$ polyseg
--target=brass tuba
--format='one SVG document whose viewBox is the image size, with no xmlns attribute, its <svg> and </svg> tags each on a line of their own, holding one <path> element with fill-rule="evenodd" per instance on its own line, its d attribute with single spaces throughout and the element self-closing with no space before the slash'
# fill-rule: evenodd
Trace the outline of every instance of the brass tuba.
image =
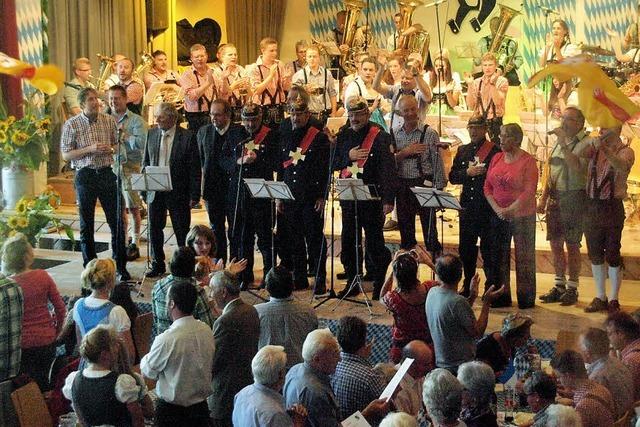
<svg viewBox="0 0 640 427">
<path fill-rule="evenodd" d="M 516 16 L 521 14 L 521 12 L 499 3 L 500 12 L 499 17 L 500 21 L 497 29 L 493 37 L 490 45 L 488 51 L 496 55 L 498 65 L 501 65 L 506 73 L 512 70 L 514 66 L 513 61 L 517 53 L 518 46 L 516 41 L 514 40 L 515 45 L 512 53 L 510 54 L 507 49 L 502 49 L 503 42 L 508 38 L 512 39 L 506 35 L 506 31 L 512 21 Z"/>
<path fill-rule="evenodd" d="M 153 65 L 154 61 L 152 55 L 146 52 L 141 53 L 140 61 L 133 72 L 133 77 L 139 79 L 141 82 L 144 76 L 144 75 Z"/>
<path fill-rule="evenodd" d="M 344 7 L 346 11 L 345 27 L 344 27 L 342 39 L 340 44 L 349 46 L 349 52 L 340 56 L 339 63 L 342 68 L 348 73 L 352 73 L 356 71 L 354 56 L 356 48 L 354 45 L 357 28 L 358 19 L 361 11 L 366 5 L 365 0 L 344 0 Z"/>
<path fill-rule="evenodd" d="M 401 37 L 399 49 L 406 53 L 407 56 L 412 53 L 418 53 L 422 56 L 422 61 L 425 62 L 428 55 L 430 40 L 430 36 L 428 32 L 424 30 L 420 30 L 406 37 Z M 423 0 L 396 0 L 401 14 L 401 33 L 408 29 L 412 24 L 412 15 L 416 8 L 424 5 L 425 1 Z"/>
<path fill-rule="evenodd" d="M 115 61 L 111 57 L 100 54 L 96 54 L 100 62 L 99 73 L 98 79 L 93 83 L 97 91 L 101 92 L 105 90 L 105 83 L 107 79 L 108 79 L 112 72 L 112 67 Z"/>
</svg>

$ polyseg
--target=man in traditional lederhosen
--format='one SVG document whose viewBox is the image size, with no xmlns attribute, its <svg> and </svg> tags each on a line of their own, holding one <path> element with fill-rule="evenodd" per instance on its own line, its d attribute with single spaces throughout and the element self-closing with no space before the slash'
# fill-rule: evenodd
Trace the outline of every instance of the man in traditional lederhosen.
<svg viewBox="0 0 640 427">
<path fill-rule="evenodd" d="M 203 176 L 202 194 L 208 215 L 210 225 L 214 233 L 216 241 L 216 251 L 215 258 L 227 261 L 227 250 L 226 223 L 227 222 L 225 200 L 226 202 L 229 183 L 229 175 L 220 165 L 223 147 L 227 140 L 241 141 L 246 135 L 244 128 L 240 125 L 232 122 L 231 117 L 231 107 L 228 102 L 221 99 L 215 99 L 212 104 L 210 113 L 211 124 L 201 127 L 197 135 L 197 140 Z"/>
<path fill-rule="evenodd" d="M 538 205 L 538 213 L 546 212 L 547 234 L 551 249 L 555 274 L 554 287 L 539 298 L 545 303 L 559 302 L 564 306 L 576 304 L 578 297 L 578 283 L 581 266 L 580 250 L 583 231 L 584 216 L 587 206 L 586 195 L 587 159 L 579 158 L 570 163 L 566 159 L 565 151 L 569 151 L 570 155 L 580 152 L 593 141 L 584 127 L 585 118 L 578 108 L 570 106 L 563 113 L 561 126 L 553 131 L 558 138 L 549 156 L 545 184 Z M 564 279 L 568 267 L 569 280 Z M 565 255 L 565 243 L 567 248 L 567 254 Z"/>
<path fill-rule="evenodd" d="M 209 124 L 209 113 L 211 104 L 217 93 L 217 87 L 222 85 L 216 82 L 216 79 L 212 71 L 207 65 L 208 55 L 205 47 L 201 44 L 193 44 L 190 49 L 190 58 L 192 66 L 186 69 L 180 78 L 179 84 L 183 89 L 185 94 L 184 107 L 189 130 L 196 133 L 200 127 Z"/>
<path fill-rule="evenodd" d="M 229 220 L 230 258 L 247 259 L 247 267 L 239 276 L 244 288 L 250 287 L 254 281 L 253 268 L 255 235 L 258 239 L 257 244 L 262 255 L 265 275 L 272 267 L 275 254 L 272 250 L 271 228 L 272 218 L 270 201 L 266 199 L 253 199 L 243 180 L 247 178 L 260 178 L 272 181 L 278 150 L 278 133 L 263 124 L 261 106 L 249 102 L 242 110 L 242 124 L 245 130 L 224 142 L 221 165 L 230 176 L 227 198 L 227 216 Z"/>
<path fill-rule="evenodd" d="M 480 251 L 483 262 L 483 268 L 488 285 L 493 284 L 497 274 L 492 265 L 493 260 L 491 238 L 491 216 L 496 215 L 484 196 L 484 181 L 488 167 L 494 155 L 500 151 L 499 147 L 486 138 L 487 126 L 485 119 L 481 116 L 473 116 L 468 122 L 467 128 L 471 139 L 470 143 L 459 147 L 457 152 L 448 178 L 452 184 L 462 184 L 462 190 L 460 202 L 463 209 L 460 213 L 459 232 L 459 254 L 463 264 L 464 276 L 463 286 L 461 293 L 465 296 L 469 296 L 470 284 L 476 272 L 478 249 L 477 243 L 480 238 Z"/>
<path fill-rule="evenodd" d="M 284 222 L 279 226 L 284 228 L 282 235 L 286 241 L 280 242 L 280 248 L 283 265 L 293 271 L 295 289 L 303 289 L 309 286 L 307 276 L 307 255 L 314 260 L 310 263 L 318 269 L 314 289 L 315 293 L 321 294 L 325 293 L 326 267 L 326 242 L 323 232 L 323 213 L 325 202 L 325 191 L 329 170 L 329 144 L 327 136 L 317 128 L 312 126 L 309 121 L 310 113 L 307 104 L 301 97 L 289 103 L 290 120 L 292 125 L 292 130 L 280 135 L 280 147 L 278 179 L 286 183 L 291 190 L 295 200 L 277 201 L 277 208 Z M 307 239 L 307 248 L 305 248 L 305 235 Z"/>
<path fill-rule="evenodd" d="M 336 112 L 337 106 L 337 95 L 335 87 L 335 81 L 331 73 L 324 67 L 320 66 L 320 56 L 319 49 L 315 46 L 311 46 L 307 48 L 306 55 L 307 64 L 294 74 L 291 82 L 295 85 L 302 85 L 309 94 L 310 98 L 309 107 L 309 111 L 313 117 L 324 125 L 329 117 Z"/>
<path fill-rule="evenodd" d="M 237 64 L 237 48 L 232 43 L 227 43 L 219 48 L 219 56 L 220 62 L 213 70 L 214 74 L 222 84 L 217 97 L 226 100 L 230 105 L 232 112 L 232 121 L 235 123 L 241 123 L 241 111 L 243 106 L 251 97 L 251 84 L 249 74 L 246 69 Z"/>
<path fill-rule="evenodd" d="M 289 88 L 286 80 L 286 74 L 283 63 L 277 59 L 278 55 L 278 42 L 274 39 L 269 37 L 261 40 L 260 44 L 261 54 L 256 62 L 251 74 L 251 83 L 253 90 L 253 102 L 262 106 L 262 120 L 265 125 L 275 129 L 284 118 L 284 107 L 286 99 L 285 93 Z"/>
<path fill-rule="evenodd" d="M 362 179 L 365 184 L 375 187 L 381 200 L 361 202 L 341 201 L 342 215 L 342 244 L 341 261 L 345 267 L 348 280 L 348 286 L 341 293 L 341 297 L 347 293 L 348 287 L 356 275 L 356 250 L 360 252 L 358 259 L 362 260 L 361 247 L 356 248 L 356 233 L 361 233 L 364 228 L 366 250 L 374 260 L 374 285 L 373 300 L 378 298 L 391 257 L 390 251 L 385 247 L 382 229 L 385 215 L 392 211 L 397 182 L 393 158 L 391 151 L 391 136 L 369 120 L 370 114 L 366 99 L 359 96 L 349 98 L 346 103 L 350 126 L 342 130 L 338 135 L 334 167 L 339 170 L 341 178 L 353 178 Z M 358 211 L 358 230 L 356 230 L 355 221 L 356 207 Z M 354 287 L 349 295 L 357 295 L 360 290 Z"/>
<path fill-rule="evenodd" d="M 119 80 L 117 84 L 121 86 L 125 89 L 127 96 L 127 108 L 132 112 L 139 115 L 142 113 L 142 107 L 144 92 L 144 87 L 142 82 L 135 79 L 133 75 L 134 64 L 132 60 L 128 58 L 123 58 L 116 63 L 116 71 Z"/>
<path fill-rule="evenodd" d="M 467 98 L 467 107 L 478 115 L 485 117 L 488 123 L 488 131 L 490 139 L 496 144 L 499 140 L 499 135 L 505 110 L 506 97 L 509 84 L 506 78 L 497 74 L 497 60 L 493 53 L 489 52 L 482 56 L 482 65 L 483 75 L 475 79 L 470 86 Z"/>
</svg>

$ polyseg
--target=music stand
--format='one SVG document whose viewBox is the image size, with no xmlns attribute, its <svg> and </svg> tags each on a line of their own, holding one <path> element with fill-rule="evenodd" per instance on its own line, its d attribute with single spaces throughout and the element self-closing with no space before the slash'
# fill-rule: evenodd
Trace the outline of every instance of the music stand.
<svg viewBox="0 0 640 427">
<path fill-rule="evenodd" d="M 368 201 L 379 200 L 379 196 L 371 194 L 371 188 L 360 179 L 347 178 L 349 179 L 337 179 L 336 184 L 339 201 L 354 201 L 355 237 L 356 265 L 356 274 L 343 296 L 335 305 L 332 311 L 336 310 L 343 300 L 346 300 L 354 303 L 366 305 L 371 316 L 374 316 L 371 307 L 371 303 L 367 295 L 362 286 L 362 282 L 360 268 L 360 259 L 358 250 L 360 242 L 358 219 L 358 201 Z M 347 298 L 351 291 L 357 287 L 364 297 L 364 301 Z"/>
<path fill-rule="evenodd" d="M 146 192 L 146 201 L 148 207 L 149 205 L 150 192 L 167 192 L 172 190 L 171 176 L 169 167 L 165 166 L 148 166 L 139 174 L 131 174 L 130 187 L 126 190 Z M 151 259 L 150 250 L 151 242 L 149 218 L 147 216 L 147 261 L 136 297 L 144 297 L 143 291 L 144 283 L 148 274 L 151 270 Z"/>
<path fill-rule="evenodd" d="M 275 201 L 278 200 L 294 200 L 294 197 L 286 183 L 279 181 L 269 181 L 259 178 L 244 178 L 245 185 L 247 186 L 252 198 L 256 198 L 269 199 L 271 203 L 271 208 L 270 212 L 271 216 L 271 253 L 272 261 L 271 265 L 275 267 L 275 223 L 274 219 Z M 266 302 L 266 299 L 248 289 L 248 292 L 260 299 Z"/>
<path fill-rule="evenodd" d="M 430 208 L 441 211 L 448 209 L 460 211 L 462 208 L 458 200 L 450 193 L 432 188 L 422 187 L 412 187 L 410 188 L 416 197 L 421 207 Z M 444 242 L 444 220 L 443 215 L 440 215 L 441 227 L 441 231 L 440 235 L 443 242 Z"/>
</svg>

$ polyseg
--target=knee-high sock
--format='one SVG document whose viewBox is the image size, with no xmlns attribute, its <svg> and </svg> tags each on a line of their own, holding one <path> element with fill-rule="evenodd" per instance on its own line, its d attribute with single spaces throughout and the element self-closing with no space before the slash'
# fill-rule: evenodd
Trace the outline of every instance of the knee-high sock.
<svg viewBox="0 0 640 427">
<path fill-rule="evenodd" d="M 601 264 L 597 265 L 592 263 L 592 272 L 595 284 L 596 290 L 596 297 L 604 301 L 606 297 L 605 287 L 606 275 L 606 268 L 605 264 Z"/>
<path fill-rule="evenodd" d="M 611 289 L 609 297 L 609 300 L 618 300 L 618 295 L 622 280 L 622 270 L 620 266 L 614 267 L 609 266 L 608 273 L 611 285 Z"/>
</svg>

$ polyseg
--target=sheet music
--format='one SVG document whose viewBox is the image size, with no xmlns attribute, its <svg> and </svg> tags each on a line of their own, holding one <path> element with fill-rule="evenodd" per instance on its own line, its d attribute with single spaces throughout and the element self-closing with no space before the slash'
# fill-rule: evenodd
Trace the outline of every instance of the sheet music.
<svg viewBox="0 0 640 427">
<path fill-rule="evenodd" d="M 132 174 L 131 179 L 131 189 L 139 191 L 172 191 L 172 184 L 170 170 L 169 166 L 146 166 L 143 174 Z"/>
<path fill-rule="evenodd" d="M 341 424 L 344 427 L 372 427 L 367 421 L 360 411 L 356 411 L 356 412 L 343 421 Z"/>
<path fill-rule="evenodd" d="M 410 358 L 406 358 L 392 379 L 385 388 L 379 398 L 389 400 L 393 396 L 401 381 L 404 376 L 414 361 L 414 359 Z"/>
</svg>

